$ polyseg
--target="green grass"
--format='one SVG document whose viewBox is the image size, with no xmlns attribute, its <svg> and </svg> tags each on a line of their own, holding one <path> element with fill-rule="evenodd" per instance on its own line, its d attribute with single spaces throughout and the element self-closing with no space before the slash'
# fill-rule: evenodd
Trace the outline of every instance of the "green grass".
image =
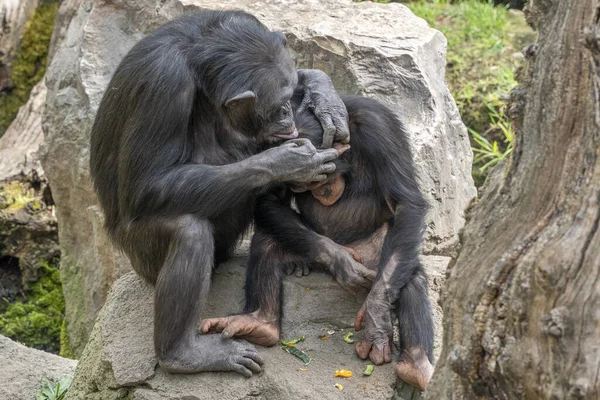
<svg viewBox="0 0 600 400">
<path fill-rule="evenodd" d="M 481 185 L 490 167 L 507 157 L 512 148 L 512 130 L 510 122 L 504 113 L 505 101 L 509 93 L 517 84 L 514 73 L 522 62 L 521 49 L 528 44 L 535 41 L 535 34 L 526 23 L 522 14 L 511 12 L 504 6 L 495 6 L 490 2 L 483 2 L 479 0 L 464 0 L 451 3 L 447 0 L 435 0 L 431 2 L 421 0 L 405 4 L 418 16 L 426 20 L 430 25 L 444 34 L 448 41 L 446 78 L 462 117 L 472 136 L 472 143 L 475 155 L 473 174 L 477 185 Z"/>
<path fill-rule="evenodd" d="M 60 340 L 61 328 L 63 321 L 65 304 L 58 269 L 45 263 L 40 263 L 39 268 L 40 279 L 32 284 L 26 293 L 26 299 L 16 301 L 6 305 L 6 311 L 0 315 L 0 333 L 30 347 L 58 354 L 60 349 Z"/>
</svg>

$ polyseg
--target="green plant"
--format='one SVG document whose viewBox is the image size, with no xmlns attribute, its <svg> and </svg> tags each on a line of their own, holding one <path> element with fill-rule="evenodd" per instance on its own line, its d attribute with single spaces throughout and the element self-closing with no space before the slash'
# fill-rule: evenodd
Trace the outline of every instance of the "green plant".
<svg viewBox="0 0 600 400">
<path fill-rule="evenodd" d="M 484 180 L 488 169 L 493 166 L 506 159 L 511 153 L 513 149 L 514 135 L 511 122 L 503 112 L 499 111 L 492 105 L 488 103 L 489 116 L 491 123 L 487 131 L 481 134 L 474 130 L 469 128 L 474 144 L 472 149 L 475 154 L 473 161 L 474 170 L 474 177 L 478 180 Z M 501 141 L 495 140 L 489 141 L 486 137 L 501 137 Z"/>
<path fill-rule="evenodd" d="M 28 100 L 31 89 L 44 76 L 49 45 L 53 30 L 55 16 L 59 6 L 59 1 L 46 1 L 41 3 L 26 25 L 23 36 L 14 58 L 10 78 L 13 88 L 7 93 L 0 93 L 0 135 L 1 137 L 17 114 L 19 108 Z"/>
<path fill-rule="evenodd" d="M 13 303 L 8 304 L 4 313 L 0 315 L 0 333 L 34 348 L 58 354 L 60 347 L 60 333 L 65 306 L 61 283 L 58 269 L 44 262 L 38 266 L 39 280 L 33 283 L 27 291 L 25 300 L 18 300 Z"/>
<path fill-rule="evenodd" d="M 45 378 L 42 383 L 42 387 L 41 391 L 36 394 L 36 400 L 63 400 L 72 382 L 72 377 L 69 375 L 65 375 L 56 382 L 52 382 Z"/>
</svg>

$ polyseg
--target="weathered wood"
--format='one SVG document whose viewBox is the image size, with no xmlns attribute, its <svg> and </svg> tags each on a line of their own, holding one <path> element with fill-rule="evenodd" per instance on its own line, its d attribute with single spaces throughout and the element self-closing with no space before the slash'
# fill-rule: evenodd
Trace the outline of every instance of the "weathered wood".
<svg viewBox="0 0 600 400">
<path fill-rule="evenodd" d="M 517 143 L 512 160 L 501 169 L 497 169 L 486 185 L 483 196 L 473 208 L 462 236 L 462 249 L 450 272 L 442 298 L 444 313 L 444 331 L 443 350 L 427 395 L 431 399 L 599 399 L 600 341 L 600 140 L 600 0 L 530 0 L 528 20 L 539 32 L 538 46 L 527 52 L 530 59 L 521 79 L 522 84 L 513 94 L 513 111 L 516 117 Z"/>
</svg>

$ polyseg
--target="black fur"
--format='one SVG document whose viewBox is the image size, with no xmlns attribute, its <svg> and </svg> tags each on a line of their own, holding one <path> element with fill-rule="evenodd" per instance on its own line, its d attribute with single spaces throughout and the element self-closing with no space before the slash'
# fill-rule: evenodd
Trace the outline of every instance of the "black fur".
<svg viewBox="0 0 600 400">
<path fill-rule="evenodd" d="M 399 263 L 394 267 L 391 281 L 393 297 L 400 322 L 400 349 L 417 346 L 426 351 L 432 363 L 433 325 L 427 291 L 427 278 L 419 260 L 420 247 L 425 228 L 425 217 L 428 207 L 416 181 L 416 174 L 406 130 L 394 113 L 376 101 L 354 96 L 342 97 L 348 111 L 350 120 L 351 149 L 343 154 L 336 162 L 339 171 L 343 171 L 346 183 L 344 194 L 333 206 L 325 207 L 315 200 L 310 192 L 292 195 L 285 187 L 262 196 L 257 203 L 255 215 L 256 233 L 252 243 L 246 288 L 246 313 L 259 309 L 280 317 L 281 306 L 277 299 L 283 298 L 281 288 L 282 268 L 290 270 L 304 265 L 315 266 L 318 255 L 324 251 L 318 235 L 327 236 L 337 243 L 345 245 L 370 236 L 385 223 L 389 223 L 389 230 L 385 238 L 377 279 L 381 278 L 382 269 L 394 254 L 398 255 Z M 295 115 L 296 125 L 301 135 L 319 143 L 322 130 L 309 110 Z M 295 197 L 300 215 L 290 208 L 291 197 Z M 297 96 L 292 104 L 297 106 L 301 100 Z"/>
<path fill-rule="evenodd" d="M 187 16 L 162 27 L 136 44 L 119 65 L 102 100 L 92 129 L 90 163 L 92 177 L 110 236 L 128 256 L 136 272 L 156 286 L 155 311 L 155 346 L 162 365 L 175 372 L 228 369 L 239 371 L 240 365 L 223 365 L 230 358 L 226 349 L 205 348 L 196 336 L 197 323 L 208 292 L 212 267 L 229 257 L 232 248 L 251 221 L 256 197 L 262 189 L 258 175 L 266 169 L 239 163 L 269 146 L 268 135 L 279 121 L 272 121 L 274 113 L 290 100 L 298 79 L 281 34 L 271 32 L 252 16 L 242 12 L 208 12 Z M 250 111 L 229 112 L 223 104 L 246 89 L 256 93 L 256 106 Z"/>
</svg>

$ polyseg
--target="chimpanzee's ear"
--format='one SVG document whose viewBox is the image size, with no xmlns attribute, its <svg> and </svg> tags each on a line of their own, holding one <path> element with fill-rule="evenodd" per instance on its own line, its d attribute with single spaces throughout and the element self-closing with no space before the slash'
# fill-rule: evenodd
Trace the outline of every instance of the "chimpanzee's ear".
<svg viewBox="0 0 600 400">
<path fill-rule="evenodd" d="M 256 94 L 252 91 L 249 90 L 244 92 L 240 93 L 233 97 L 226 100 L 225 103 L 225 107 L 235 112 L 246 112 L 253 111 L 256 99 Z"/>
</svg>

